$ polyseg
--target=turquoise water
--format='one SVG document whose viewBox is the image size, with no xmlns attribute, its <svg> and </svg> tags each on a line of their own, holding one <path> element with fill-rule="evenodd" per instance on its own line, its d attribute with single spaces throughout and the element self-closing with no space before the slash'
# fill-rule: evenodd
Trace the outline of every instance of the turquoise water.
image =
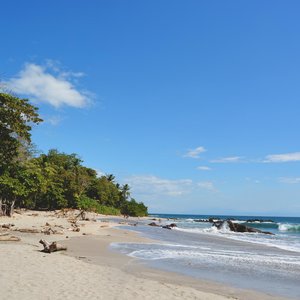
<svg viewBox="0 0 300 300">
<path fill-rule="evenodd" d="M 225 216 L 156 214 L 151 216 L 160 225 L 176 223 L 177 227 L 172 230 L 148 226 L 149 221 L 140 221 L 136 227 L 129 226 L 125 228 L 139 232 L 143 235 L 159 241 L 151 244 L 112 244 L 113 248 L 132 257 L 136 257 L 153 266 L 158 268 L 177 272 L 202 279 L 210 280 L 238 287 L 247 288 L 300 300 L 300 218 L 269 217 L 259 216 Z M 215 219 L 230 219 L 236 222 L 274 233 L 274 235 L 269 235 L 258 233 L 237 233 L 231 232 L 225 227 L 219 231 L 206 220 L 211 217 Z"/>
</svg>

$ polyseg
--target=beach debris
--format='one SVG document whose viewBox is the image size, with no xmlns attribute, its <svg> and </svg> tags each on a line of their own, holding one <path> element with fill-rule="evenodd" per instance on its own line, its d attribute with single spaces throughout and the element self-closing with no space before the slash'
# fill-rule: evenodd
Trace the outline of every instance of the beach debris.
<svg viewBox="0 0 300 300">
<path fill-rule="evenodd" d="M 0 238 L 2 236 L 6 236 L 10 234 L 6 232 L 4 233 L 0 233 Z"/>
<path fill-rule="evenodd" d="M 1 224 L 0 227 L 2 229 L 9 229 L 14 226 L 16 225 L 13 224 Z"/>
<path fill-rule="evenodd" d="M 35 216 L 33 217 L 39 216 L 39 213 L 32 213 L 28 215 L 31 216 Z"/>
<path fill-rule="evenodd" d="M 20 241 L 22 240 L 18 237 L 14 236 L 7 236 L 1 235 L 0 237 L 0 241 Z"/>
<path fill-rule="evenodd" d="M 41 232 L 47 235 L 54 234 L 64 234 L 63 231 L 59 231 L 50 227 L 47 227 L 43 229 L 42 230 Z"/>
<path fill-rule="evenodd" d="M 71 227 L 72 228 L 68 229 L 74 232 L 79 232 L 80 230 L 80 228 L 78 224 L 77 223 L 77 218 L 71 218 L 73 219 L 69 219 L 67 220 L 71 223 Z"/>
<path fill-rule="evenodd" d="M 82 221 L 83 220 L 84 222 L 84 220 L 88 221 L 89 219 L 90 218 L 86 218 L 86 213 L 83 209 L 82 211 L 80 211 L 78 215 L 77 214 L 76 219 L 80 217 Z"/>
<path fill-rule="evenodd" d="M 31 228 L 17 228 L 15 229 L 14 230 L 14 231 L 18 231 L 24 233 L 41 233 L 41 231 L 37 229 Z"/>
<path fill-rule="evenodd" d="M 50 253 L 58 251 L 64 251 L 68 248 L 60 244 L 55 241 L 51 243 L 43 239 L 42 239 L 38 242 L 40 243 L 44 246 L 44 250 L 43 248 L 42 252 L 49 253 Z"/>
<path fill-rule="evenodd" d="M 213 223 L 213 227 L 214 226 L 218 229 L 226 228 L 230 230 L 230 231 L 244 233 L 246 232 L 251 233 L 261 233 L 265 234 L 274 235 L 273 233 L 265 231 L 263 231 L 237 223 L 234 223 L 230 220 L 225 220 L 223 221 L 217 221 Z"/>
</svg>

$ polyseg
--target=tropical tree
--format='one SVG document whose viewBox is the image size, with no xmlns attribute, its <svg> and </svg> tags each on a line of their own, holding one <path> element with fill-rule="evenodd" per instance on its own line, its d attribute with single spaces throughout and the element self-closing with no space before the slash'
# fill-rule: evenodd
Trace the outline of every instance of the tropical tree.
<svg viewBox="0 0 300 300">
<path fill-rule="evenodd" d="M 18 151 L 22 144 L 22 142 L 26 143 L 31 143 L 31 124 L 35 123 L 37 124 L 43 121 L 42 120 L 37 113 L 38 109 L 30 104 L 27 99 L 21 99 L 12 95 L 5 93 L 0 93 L 0 165 L 0 171 L 9 166 L 14 160 L 18 155 Z"/>
<path fill-rule="evenodd" d="M 13 209 L 17 198 L 23 196 L 26 192 L 23 185 L 20 182 L 17 176 L 20 170 L 19 166 L 20 162 L 27 158 L 25 154 L 31 142 L 31 127 L 33 123 L 37 124 L 43 121 L 38 115 L 37 108 L 31 105 L 27 99 L 21 99 L 10 94 L 1 92 L 0 95 L 0 175 L 0 214 L 12 215 Z"/>
</svg>

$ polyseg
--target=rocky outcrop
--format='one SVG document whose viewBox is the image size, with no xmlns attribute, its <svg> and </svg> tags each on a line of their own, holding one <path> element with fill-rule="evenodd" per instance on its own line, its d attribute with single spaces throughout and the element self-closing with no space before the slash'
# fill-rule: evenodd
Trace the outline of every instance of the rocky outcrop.
<svg viewBox="0 0 300 300">
<path fill-rule="evenodd" d="M 173 228 L 178 226 L 174 223 L 173 223 L 166 225 L 161 226 L 154 222 L 152 222 L 147 225 L 155 227 L 160 227 L 166 229 L 171 229 Z"/>
<path fill-rule="evenodd" d="M 152 222 L 148 224 L 149 226 L 160 227 L 160 225 L 156 224 L 158 223 Z"/>
<path fill-rule="evenodd" d="M 269 219 L 270 220 L 256 219 L 250 219 L 245 222 L 250 223 L 264 223 L 265 222 L 274 223 L 274 221 Z"/>
<path fill-rule="evenodd" d="M 161 227 L 167 229 L 171 229 L 175 227 L 176 227 L 178 226 L 174 223 L 171 223 L 171 224 L 163 226 Z"/>
<path fill-rule="evenodd" d="M 218 221 L 213 223 L 213 226 L 217 227 L 219 229 L 223 228 L 226 222 L 230 231 L 243 233 L 247 232 L 254 233 L 260 233 L 273 235 L 273 233 L 259 230 L 251 227 L 246 226 L 242 224 L 236 223 L 234 223 L 230 220 L 227 220 L 223 221 Z"/>
</svg>

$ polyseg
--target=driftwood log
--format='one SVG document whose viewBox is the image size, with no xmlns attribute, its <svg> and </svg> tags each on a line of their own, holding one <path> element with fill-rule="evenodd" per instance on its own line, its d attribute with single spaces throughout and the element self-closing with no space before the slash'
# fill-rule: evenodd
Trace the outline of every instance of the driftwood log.
<svg viewBox="0 0 300 300">
<path fill-rule="evenodd" d="M 14 226 L 16 225 L 12 224 L 2 224 L 1 223 L 0 228 L 5 229 L 9 229 Z"/>
<path fill-rule="evenodd" d="M 38 242 L 41 243 L 44 247 L 43 252 L 49 253 L 57 251 L 67 250 L 67 247 L 64 246 L 56 242 L 54 242 L 50 243 L 43 239 L 42 239 Z"/>
<path fill-rule="evenodd" d="M 14 231 L 18 231 L 24 233 L 40 233 L 41 231 L 37 229 L 29 228 L 18 228 L 20 229 L 16 228 L 18 229 L 14 229 Z"/>
<path fill-rule="evenodd" d="M 12 236 L 5 236 L 1 235 L 0 237 L 0 241 L 19 241 L 22 240 L 18 237 Z"/>
</svg>

